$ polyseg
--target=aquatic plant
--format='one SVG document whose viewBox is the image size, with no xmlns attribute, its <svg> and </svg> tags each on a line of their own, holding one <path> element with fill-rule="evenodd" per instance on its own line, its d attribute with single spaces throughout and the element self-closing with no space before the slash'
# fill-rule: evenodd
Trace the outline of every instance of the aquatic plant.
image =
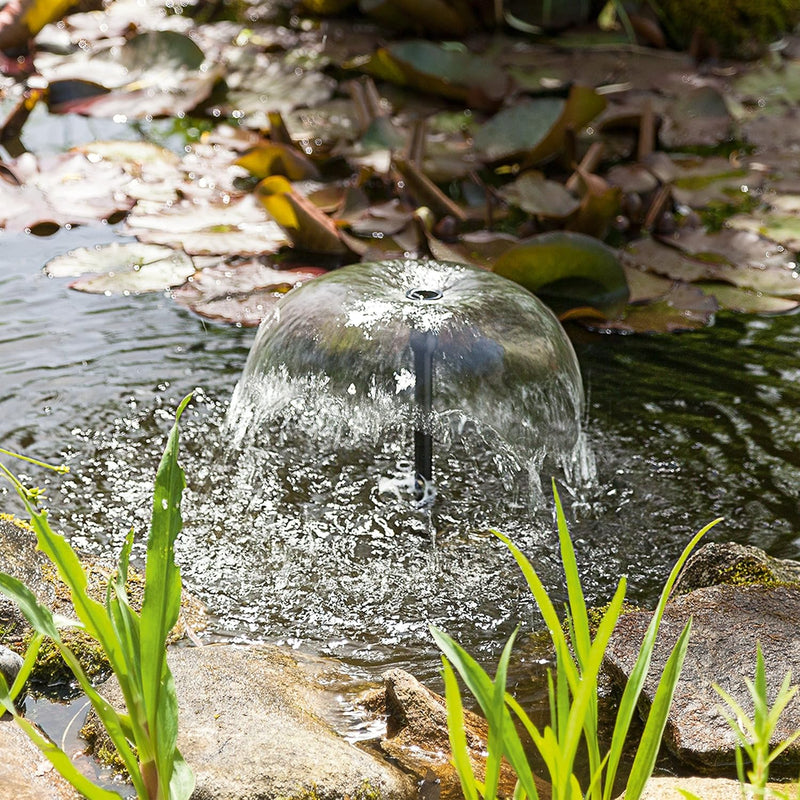
<svg viewBox="0 0 800 800">
<path fill-rule="evenodd" d="M 541 729 L 535 725 L 518 701 L 506 691 L 506 676 L 515 634 L 510 637 L 501 655 L 494 679 L 459 645 L 444 632 L 432 628 L 432 633 L 443 654 L 442 658 L 448 714 L 448 727 L 454 761 L 466 800 L 494 800 L 497 796 L 501 761 L 505 758 L 518 776 L 514 799 L 538 798 L 532 766 L 515 723 L 520 721 L 549 772 L 553 800 L 611 800 L 629 728 L 649 669 L 658 630 L 668 598 L 678 574 L 693 548 L 718 519 L 701 529 L 687 545 L 667 579 L 618 706 L 611 741 L 606 753 L 602 753 L 598 715 L 598 679 L 603 656 L 622 611 L 627 579 L 621 578 L 612 599 L 593 634 L 573 548 L 555 483 L 553 484 L 560 548 L 568 595 L 565 626 L 531 563 L 508 538 L 497 532 L 520 566 L 550 634 L 555 650 L 555 670 L 548 674 L 550 722 Z M 672 698 L 686 652 L 692 621 L 685 626 L 665 664 L 627 779 L 625 800 L 638 800 L 654 767 Z M 485 779 L 478 781 L 469 758 L 463 726 L 462 699 L 455 672 L 459 673 L 489 722 Z M 576 761 L 582 744 L 588 760 L 588 778 L 582 779 Z"/>
<path fill-rule="evenodd" d="M 14 698 L 19 694 L 33 666 L 40 647 L 45 637 L 54 643 L 109 734 L 141 800 L 185 800 L 193 793 L 194 776 L 176 748 L 178 708 L 173 679 L 166 660 L 166 640 L 180 612 L 181 585 L 180 572 L 174 560 L 174 543 L 182 524 L 180 505 L 185 482 L 183 470 L 178 463 L 178 422 L 190 398 L 186 397 L 179 406 L 155 480 L 151 528 L 147 544 L 144 598 L 140 614 L 132 608 L 125 587 L 134 531 L 125 540 L 115 576 L 109 580 L 105 605 L 87 596 L 87 576 L 78 556 L 63 536 L 51 530 L 46 511 L 39 507 L 41 490 L 26 488 L 8 468 L 0 464 L 0 468 L 22 499 L 36 533 L 39 548 L 47 555 L 69 588 L 77 620 L 65 619 L 40 604 L 33 593 L 19 580 L 0 572 L 0 591 L 15 601 L 35 631 L 21 670 L 10 690 L 0 674 L 0 703 L 60 773 L 89 800 L 108 800 L 121 796 L 95 784 L 77 770 L 67 754 L 43 736 L 14 706 Z M 68 626 L 82 627 L 103 649 L 123 694 L 127 713 L 117 712 L 92 685 L 72 650 L 63 641 L 58 629 Z"/>
<path fill-rule="evenodd" d="M 751 787 L 753 797 L 762 798 L 767 796 L 770 766 L 800 735 L 799 729 L 773 747 L 772 742 L 779 719 L 785 708 L 798 691 L 798 685 L 791 685 L 791 671 L 785 675 L 777 692 L 773 706 L 769 706 L 765 663 L 761 646 L 757 642 L 756 664 L 753 682 L 745 677 L 745 682 L 754 705 L 753 717 L 749 717 L 739 703 L 727 692 L 715 684 L 714 688 L 725 702 L 727 709 L 725 716 L 737 739 L 736 759 L 737 773 L 740 783 Z M 750 761 L 750 769 L 745 770 L 744 753 Z M 772 792 L 776 796 L 788 797 L 782 793 Z M 800 797 L 800 785 L 796 790 Z"/>
</svg>

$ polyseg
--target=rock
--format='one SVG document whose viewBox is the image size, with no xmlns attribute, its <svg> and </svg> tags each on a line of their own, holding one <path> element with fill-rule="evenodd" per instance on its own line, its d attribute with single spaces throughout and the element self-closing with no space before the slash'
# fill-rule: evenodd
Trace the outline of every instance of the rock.
<svg viewBox="0 0 800 800">
<path fill-rule="evenodd" d="M 673 777 L 652 777 L 647 783 L 640 800 L 685 800 L 685 796 L 681 794 L 680 789 L 693 793 L 704 800 L 742 800 L 743 796 L 741 784 L 736 780 L 724 778 L 692 777 Z M 791 788 L 785 784 L 769 783 L 767 787 L 778 792 L 785 792 Z M 625 798 L 623 793 L 618 800 Z"/>
<path fill-rule="evenodd" d="M 39 603 L 64 616 L 75 617 L 68 588 L 60 579 L 52 563 L 37 547 L 36 535 L 30 525 L 4 513 L 0 518 L 0 570 L 22 581 L 36 596 Z M 72 682 L 72 675 L 53 643 L 46 639 L 42 645 L 31 678 L 42 692 L 59 691 L 61 695 Z M 108 663 L 104 653 L 95 640 L 80 628 L 62 629 L 62 638 L 77 656 L 87 674 L 94 679 L 108 673 Z M 13 601 L 0 593 L 0 643 L 18 653 L 24 652 L 32 630 Z M 117 567 L 109 561 L 91 556 L 81 556 L 81 562 L 88 578 L 87 594 L 100 602 L 105 602 L 107 583 Z M 171 637 L 174 642 L 188 630 L 201 630 L 205 625 L 205 610 L 201 602 L 184 591 L 182 598 L 181 615 Z M 127 587 L 132 606 L 140 610 L 144 589 L 144 576 L 130 568 Z"/>
<path fill-rule="evenodd" d="M 462 797 L 459 778 L 451 762 L 451 753 L 447 727 L 446 704 L 444 698 L 428 689 L 408 673 L 400 669 L 392 669 L 382 676 L 384 683 L 383 702 L 387 720 L 387 733 L 381 740 L 381 748 L 384 752 L 421 781 L 438 781 L 441 800 L 454 800 Z M 465 727 L 471 758 L 477 776 L 481 781 L 484 775 L 487 732 L 487 722 L 481 717 L 465 709 Z M 500 794 L 511 797 L 516 779 L 510 766 L 504 763 L 501 769 Z M 537 783 L 542 800 L 550 797 L 550 787 L 544 780 Z"/>
<path fill-rule="evenodd" d="M 307 800 L 348 797 L 352 800 L 410 800 L 417 797 L 416 783 L 397 768 L 348 742 L 323 720 L 334 716 L 337 699 L 324 685 L 332 680 L 330 675 L 320 676 L 321 662 L 330 670 L 332 662 L 305 659 L 291 651 L 268 645 L 243 646 L 216 644 L 199 647 L 183 647 L 170 649 L 167 659 L 173 674 L 179 703 L 179 749 L 197 777 L 193 800 L 261 800 L 301 798 Z M 100 689 L 112 703 L 121 707 L 121 692 L 110 681 Z M 101 734 L 94 747 L 103 744 Z"/>
<path fill-rule="evenodd" d="M 0 720 L 0 800 L 77 800 L 80 796 L 57 772 L 14 721 L 8 715 Z"/>
<path fill-rule="evenodd" d="M 678 577 L 675 588 L 676 593 L 683 593 L 697 589 L 725 583 L 741 585 L 756 583 L 768 584 L 785 583 L 800 583 L 800 562 L 772 557 L 758 547 L 733 543 L 721 543 L 711 542 L 698 549 L 689 559 Z"/>
<path fill-rule="evenodd" d="M 0 672 L 5 680 L 9 689 L 19 673 L 23 663 L 22 657 L 5 646 L 0 645 Z"/>
<path fill-rule="evenodd" d="M 679 759 L 702 772 L 729 770 L 734 764 L 735 737 L 722 712 L 723 702 L 711 685 L 715 682 L 737 700 L 747 714 L 752 715 L 753 704 L 742 677 L 755 674 L 756 642 L 760 642 L 767 667 L 768 686 L 777 689 L 786 673 L 800 664 L 800 587 L 787 585 L 767 586 L 762 585 L 740 586 L 726 584 L 700 589 L 680 596 L 668 603 L 659 633 L 650 671 L 641 699 L 643 714 L 649 707 L 668 655 L 689 617 L 694 620 L 686 657 L 665 730 L 665 743 Z M 605 667 L 617 685 L 621 687 L 628 678 L 652 613 L 638 611 L 622 616 L 607 649 Z M 800 727 L 800 699 L 796 696 L 786 708 L 777 727 L 775 745 Z M 775 764 L 795 770 L 800 761 L 800 744 L 795 743 Z"/>
</svg>

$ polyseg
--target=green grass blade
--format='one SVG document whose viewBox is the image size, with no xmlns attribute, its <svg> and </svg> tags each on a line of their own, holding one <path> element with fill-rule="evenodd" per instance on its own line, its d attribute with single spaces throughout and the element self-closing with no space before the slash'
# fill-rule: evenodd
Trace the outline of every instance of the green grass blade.
<svg viewBox="0 0 800 800">
<path fill-rule="evenodd" d="M 191 397 L 187 396 L 179 406 L 155 480 L 151 529 L 148 539 L 144 597 L 140 621 L 140 658 L 144 703 L 150 735 L 153 739 L 155 763 L 160 792 L 164 797 L 168 796 L 176 738 L 176 724 L 165 724 L 167 717 L 162 706 L 166 703 L 171 712 L 173 705 L 168 695 L 169 673 L 166 661 L 165 643 L 178 618 L 180 607 L 181 587 L 180 572 L 174 560 L 174 544 L 182 525 L 180 502 L 185 483 L 184 473 L 177 460 L 178 448 L 178 422 Z"/>
<path fill-rule="evenodd" d="M 661 744 L 663 733 L 675 690 L 686 654 L 691 630 L 691 620 L 688 621 L 674 647 L 663 670 L 636 754 L 628 780 L 625 794 L 626 800 L 639 800 L 647 781 L 652 773 Z"/>
<path fill-rule="evenodd" d="M 470 761 L 464 726 L 463 706 L 459 687 L 453 670 L 445 656 L 442 657 L 449 740 L 450 740 L 453 763 L 459 777 L 465 800 L 479 800 L 474 772 Z"/>
<path fill-rule="evenodd" d="M 567 586 L 569 605 L 569 614 L 572 624 L 573 644 L 581 669 L 588 658 L 591 641 L 588 616 L 585 598 L 580 580 L 574 549 L 567 527 L 566 521 L 555 480 L 552 480 L 552 487 L 555 503 L 561 558 Z"/>
<path fill-rule="evenodd" d="M 177 749 L 174 754 L 174 763 L 169 790 L 169 796 L 170 800 L 179 800 L 179 798 L 188 798 L 192 795 L 195 785 L 195 778 L 194 774 Z"/>
<path fill-rule="evenodd" d="M 37 633 L 58 641 L 60 637 L 51 611 L 39 603 L 33 592 L 19 580 L 4 573 L 0 573 L 0 593 L 4 594 L 15 603 L 25 618 Z"/>
<path fill-rule="evenodd" d="M 648 672 L 658 630 L 670 594 L 680 571 L 696 545 L 709 530 L 722 519 L 718 517 L 699 531 L 690 541 L 672 569 L 663 589 L 657 606 L 640 647 L 639 653 L 627 682 L 620 702 L 609 752 L 606 782 L 603 796 L 604 800 L 610 800 L 620 760 L 630 725 Z"/>
<path fill-rule="evenodd" d="M 490 713 L 486 715 L 491 722 L 488 733 L 487 745 L 488 755 L 486 764 L 484 797 L 493 799 L 497 793 L 501 765 L 503 754 L 504 729 L 507 713 L 505 701 L 508 663 L 510 659 L 511 651 L 518 632 L 517 628 L 508 639 L 500 657 L 494 680 Z"/>
<path fill-rule="evenodd" d="M 35 633 L 28 646 L 20 669 L 9 691 L 11 698 L 15 700 L 19 695 L 24 687 L 35 665 L 40 648 L 44 638 L 41 633 Z"/>
</svg>

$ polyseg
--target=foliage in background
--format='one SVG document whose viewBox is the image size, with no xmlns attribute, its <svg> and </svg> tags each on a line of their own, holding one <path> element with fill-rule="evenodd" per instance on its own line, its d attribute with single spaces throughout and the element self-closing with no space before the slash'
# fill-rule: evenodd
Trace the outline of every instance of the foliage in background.
<svg viewBox="0 0 800 800">
<path fill-rule="evenodd" d="M 86 595 L 87 576 L 76 554 L 64 537 L 50 529 L 46 511 L 39 508 L 40 490 L 26 488 L 6 466 L 0 466 L 26 506 L 39 546 L 55 566 L 62 580 L 69 586 L 77 620 L 66 619 L 50 612 L 21 581 L 0 573 L 0 590 L 15 601 L 36 632 L 19 674 L 10 690 L 0 675 L 0 702 L 60 773 L 81 793 L 92 800 L 119 798 L 119 794 L 97 786 L 78 771 L 68 755 L 45 737 L 15 709 L 14 702 L 31 670 L 44 637 L 54 642 L 111 738 L 141 800 L 186 800 L 192 793 L 195 778 L 177 749 L 178 705 L 172 676 L 166 661 L 166 638 L 179 617 L 181 590 L 180 572 L 174 560 L 174 543 L 182 524 L 180 505 L 185 482 L 183 470 L 178 463 L 178 422 L 190 398 L 186 397 L 180 405 L 155 479 L 151 528 L 147 548 L 144 600 L 140 614 L 131 607 L 125 587 L 134 531 L 130 532 L 124 544 L 115 578 L 109 580 L 105 606 Z M 110 706 L 91 683 L 73 652 L 63 642 L 58 629 L 67 626 L 82 626 L 103 648 L 125 699 L 126 713 L 120 713 Z"/>
<path fill-rule="evenodd" d="M 540 730 L 516 700 L 506 692 L 506 676 L 514 635 L 505 646 L 494 679 L 457 643 L 443 632 L 433 629 L 434 638 L 444 654 L 443 659 L 449 728 L 453 757 L 467 800 L 493 800 L 497 795 L 500 762 L 506 758 L 519 778 L 514 798 L 538 798 L 532 767 L 514 723 L 521 722 L 548 771 L 554 800 L 609 800 L 613 797 L 616 778 L 626 739 L 650 665 L 660 622 L 670 593 L 679 572 L 695 545 L 718 520 L 707 525 L 692 538 L 669 575 L 619 704 L 609 749 L 602 753 L 598 717 L 598 678 L 603 656 L 620 615 L 626 588 L 626 579 L 621 577 L 614 595 L 592 637 L 588 612 L 573 549 L 558 494 L 554 485 L 559 541 L 568 594 L 565 630 L 558 612 L 529 560 L 506 538 L 498 533 L 519 564 L 552 638 L 556 659 L 554 674 L 549 674 L 550 723 Z M 692 622 L 688 623 L 679 637 L 665 665 L 627 780 L 625 800 L 638 800 L 655 765 L 669 708 L 687 647 Z M 483 782 L 476 778 L 466 748 L 460 690 L 451 664 L 455 667 L 486 716 L 489 725 L 487 766 Z M 588 759 L 588 775 L 583 777 L 577 763 L 582 747 Z"/>
</svg>

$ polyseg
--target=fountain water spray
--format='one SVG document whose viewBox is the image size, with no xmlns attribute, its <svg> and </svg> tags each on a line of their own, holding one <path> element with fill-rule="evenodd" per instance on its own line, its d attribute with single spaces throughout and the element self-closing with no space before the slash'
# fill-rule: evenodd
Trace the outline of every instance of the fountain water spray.
<svg viewBox="0 0 800 800">
<path fill-rule="evenodd" d="M 466 443 L 487 471 L 509 463 L 536 475 L 547 459 L 570 460 L 579 438 L 584 396 L 578 363 L 569 340 L 552 312 L 523 287 L 487 271 L 453 263 L 405 259 L 347 266 L 310 281 L 287 294 L 262 323 L 231 402 L 229 424 L 234 445 L 247 447 L 291 429 L 300 431 L 321 452 L 352 465 L 396 453 L 398 462 L 412 435 L 414 443 L 413 497 L 427 500 L 433 493 L 434 462 L 442 465 L 454 446 Z"/>
</svg>

